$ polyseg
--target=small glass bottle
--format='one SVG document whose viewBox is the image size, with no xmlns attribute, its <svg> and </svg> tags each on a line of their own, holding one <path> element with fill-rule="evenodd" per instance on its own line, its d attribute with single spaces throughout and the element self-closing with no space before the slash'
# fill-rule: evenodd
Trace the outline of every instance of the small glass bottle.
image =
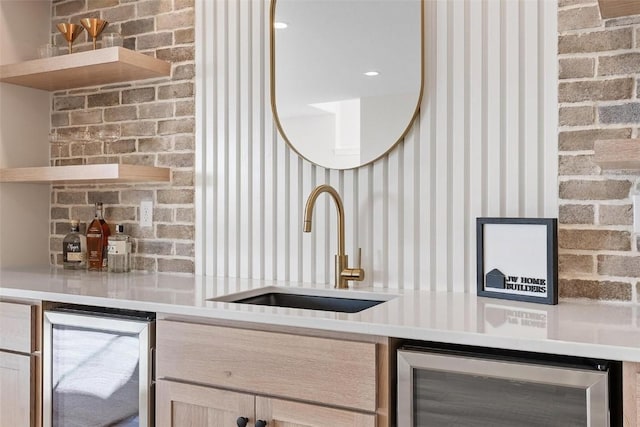
<svg viewBox="0 0 640 427">
<path fill-rule="evenodd" d="M 63 265 L 64 269 L 75 270 L 86 269 L 86 237 L 79 233 L 79 222 L 76 220 L 71 220 L 71 230 L 65 237 L 63 241 Z"/>
<path fill-rule="evenodd" d="M 110 229 L 103 216 L 103 204 L 100 202 L 96 202 L 95 207 L 96 212 L 94 218 L 87 229 L 87 243 L 88 269 L 95 271 L 105 271 L 107 267 L 107 252 L 108 238 L 110 234 Z"/>
<path fill-rule="evenodd" d="M 108 237 L 108 271 L 117 273 L 128 272 L 130 271 L 131 242 L 129 236 L 124 233 L 124 226 L 121 224 L 117 224 L 115 228 L 116 234 Z"/>
</svg>

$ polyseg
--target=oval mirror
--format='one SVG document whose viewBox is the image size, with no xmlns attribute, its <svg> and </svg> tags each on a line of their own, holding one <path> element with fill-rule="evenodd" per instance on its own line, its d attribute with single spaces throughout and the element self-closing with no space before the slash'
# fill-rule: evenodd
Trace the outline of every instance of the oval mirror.
<svg viewBox="0 0 640 427">
<path fill-rule="evenodd" d="M 297 153 L 308 160 L 323 167 L 335 169 L 350 169 L 370 163 L 384 155 L 404 137 L 418 112 L 423 88 L 423 0 L 271 0 L 271 103 L 276 123 L 282 136 Z"/>
</svg>

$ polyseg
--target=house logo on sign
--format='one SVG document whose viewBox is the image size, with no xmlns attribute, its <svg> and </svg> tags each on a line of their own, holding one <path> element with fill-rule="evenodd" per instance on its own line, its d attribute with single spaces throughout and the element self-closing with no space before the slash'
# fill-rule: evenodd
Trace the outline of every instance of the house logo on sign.
<svg viewBox="0 0 640 427">
<path fill-rule="evenodd" d="M 487 273 L 485 279 L 487 288 L 501 289 L 505 289 L 506 281 L 506 276 L 498 269 L 493 269 Z"/>
</svg>

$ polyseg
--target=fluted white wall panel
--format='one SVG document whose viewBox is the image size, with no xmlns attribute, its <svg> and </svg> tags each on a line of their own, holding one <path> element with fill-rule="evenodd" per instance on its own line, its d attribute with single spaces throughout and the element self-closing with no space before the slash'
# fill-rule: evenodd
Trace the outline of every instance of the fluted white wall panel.
<svg viewBox="0 0 640 427">
<path fill-rule="evenodd" d="M 556 2 L 531 0 L 425 0 L 425 89 L 420 114 L 401 145 L 372 165 L 348 171 L 326 170 L 297 157 L 278 134 L 272 118 L 269 96 L 268 0 L 197 0 L 197 186 L 197 271 L 202 274 L 224 276 L 326 283 L 333 280 L 333 256 L 336 250 L 335 208 L 324 195 L 316 207 L 312 234 L 302 234 L 302 214 L 307 195 L 316 185 L 327 183 L 337 188 L 345 201 L 347 250 L 353 263 L 360 246 L 368 284 L 388 287 L 475 292 L 476 269 L 475 220 L 477 216 L 557 216 L 557 161 Z"/>
</svg>

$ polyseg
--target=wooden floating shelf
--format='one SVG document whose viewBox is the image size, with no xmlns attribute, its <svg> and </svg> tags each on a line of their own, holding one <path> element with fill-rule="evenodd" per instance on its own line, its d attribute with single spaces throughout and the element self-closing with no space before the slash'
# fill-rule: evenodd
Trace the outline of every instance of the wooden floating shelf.
<svg viewBox="0 0 640 427">
<path fill-rule="evenodd" d="M 640 169 L 640 139 L 621 139 L 619 140 L 598 140 L 594 142 L 594 162 L 603 169 Z"/>
<path fill-rule="evenodd" d="M 0 182 L 11 183 L 42 183 L 65 184 L 106 183 L 151 182 L 170 182 L 170 168 L 148 166 L 117 164 L 97 164 L 95 165 L 73 165 L 65 166 L 12 168 L 0 169 Z"/>
<path fill-rule="evenodd" d="M 600 10 L 600 14 L 603 19 L 613 18 L 617 17 L 640 14 L 640 1 L 636 0 L 598 0 Z"/>
<path fill-rule="evenodd" d="M 17 85 L 50 91 L 102 85 L 120 82 L 157 78 L 169 76 L 171 68 L 170 63 L 121 47 L 106 48 L 28 61 L 0 66 L 0 81 Z"/>
</svg>

